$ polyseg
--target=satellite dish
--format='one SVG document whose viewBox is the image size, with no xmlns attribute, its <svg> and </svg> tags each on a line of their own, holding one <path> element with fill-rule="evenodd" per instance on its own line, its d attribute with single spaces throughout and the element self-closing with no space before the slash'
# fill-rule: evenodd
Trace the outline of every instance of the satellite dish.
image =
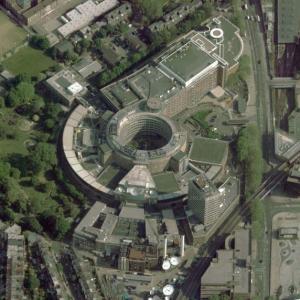
<svg viewBox="0 0 300 300">
<path fill-rule="evenodd" d="M 163 287 L 163 292 L 164 296 L 170 296 L 174 293 L 174 289 L 173 285 L 169 284 L 167 284 L 167 285 Z"/>
<path fill-rule="evenodd" d="M 180 258 L 178 257 L 174 257 L 176 256 L 170 258 L 170 262 L 172 266 L 176 266 L 179 265 L 180 261 Z"/>
<path fill-rule="evenodd" d="M 171 264 L 169 260 L 164 260 L 162 265 L 162 269 L 165 271 L 169 270 L 171 266 Z"/>
</svg>

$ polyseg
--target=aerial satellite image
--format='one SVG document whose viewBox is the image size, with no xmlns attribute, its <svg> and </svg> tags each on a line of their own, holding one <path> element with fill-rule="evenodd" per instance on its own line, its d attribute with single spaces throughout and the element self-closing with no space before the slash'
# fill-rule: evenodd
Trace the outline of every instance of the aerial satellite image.
<svg viewBox="0 0 300 300">
<path fill-rule="evenodd" d="M 300 300 L 300 0 L 0 0 L 0 300 Z"/>
</svg>

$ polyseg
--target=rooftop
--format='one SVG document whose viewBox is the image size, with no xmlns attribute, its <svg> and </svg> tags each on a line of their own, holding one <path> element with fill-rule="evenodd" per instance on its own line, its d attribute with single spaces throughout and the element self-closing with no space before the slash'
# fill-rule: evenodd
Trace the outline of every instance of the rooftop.
<svg viewBox="0 0 300 300">
<path fill-rule="evenodd" d="M 227 155 L 228 149 L 228 143 L 224 141 L 213 139 L 201 137 L 196 137 L 193 142 L 189 155 L 190 160 L 199 163 L 206 164 L 221 165 L 224 159 Z"/>
<path fill-rule="evenodd" d="M 191 41 L 188 42 L 166 57 L 161 60 L 160 66 L 165 69 L 171 71 L 171 74 L 185 85 L 187 85 L 194 79 L 199 77 L 206 72 L 208 68 L 212 68 L 217 66 L 218 64 L 217 60 L 201 49 L 198 45 Z"/>
<path fill-rule="evenodd" d="M 157 174 L 153 176 L 153 179 L 156 185 L 157 191 L 159 193 L 164 193 L 166 194 L 176 192 L 180 190 L 180 189 L 175 176 L 173 172 L 167 172 L 163 173 Z"/>
</svg>

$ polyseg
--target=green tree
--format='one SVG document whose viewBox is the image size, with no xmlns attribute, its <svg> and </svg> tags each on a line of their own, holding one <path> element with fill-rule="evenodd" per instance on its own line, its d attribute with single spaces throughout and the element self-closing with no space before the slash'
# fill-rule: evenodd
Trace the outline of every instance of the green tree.
<svg viewBox="0 0 300 300">
<path fill-rule="evenodd" d="M 52 144 L 47 143 L 43 142 L 39 142 L 34 149 L 32 154 L 31 157 L 31 163 L 32 167 L 35 172 L 39 172 L 43 170 L 47 170 L 53 168 L 57 163 L 56 150 L 54 145 Z"/>
<path fill-rule="evenodd" d="M 16 219 L 16 215 L 12 209 L 8 207 L 4 207 L 3 209 L 0 209 L 0 215 L 2 220 L 4 221 L 8 221 L 14 223 Z"/>
<path fill-rule="evenodd" d="M 27 208 L 27 196 L 26 194 L 15 179 L 11 177 L 8 177 L 2 184 L 4 190 L 5 200 L 4 200 L 6 205 L 10 206 L 16 212 L 26 212 Z"/>
<path fill-rule="evenodd" d="M 5 107 L 5 100 L 1 95 L 0 98 L 0 109 Z"/>
<path fill-rule="evenodd" d="M 25 273 L 24 285 L 26 289 L 28 289 L 32 298 L 34 297 L 35 292 L 39 287 L 40 286 L 40 282 L 37 276 L 35 271 L 30 266 Z"/>
<path fill-rule="evenodd" d="M 53 129 L 55 127 L 56 123 L 57 122 L 53 119 L 47 119 L 45 122 L 45 127 L 49 130 Z"/>
<path fill-rule="evenodd" d="M 42 191 L 50 195 L 54 194 L 56 191 L 56 185 L 54 181 L 48 181 L 42 185 L 41 188 Z"/>
<path fill-rule="evenodd" d="M 50 46 L 50 44 L 48 39 L 46 36 L 36 35 L 35 35 L 30 38 L 30 45 L 35 48 L 42 50 L 45 50 L 49 48 Z"/>
<path fill-rule="evenodd" d="M 237 143 L 238 159 L 242 164 L 245 172 L 246 184 L 246 192 L 248 195 L 254 192 L 261 182 L 262 178 L 263 170 L 263 161 L 261 147 L 261 140 L 259 131 L 256 125 L 251 124 L 246 127 L 240 130 Z"/>
<path fill-rule="evenodd" d="M 63 238 L 66 233 L 67 233 L 70 228 L 70 224 L 64 217 L 64 216 L 59 215 L 56 220 L 55 229 L 56 234 L 56 238 L 61 239 Z"/>
<path fill-rule="evenodd" d="M 242 79 L 246 80 L 249 75 L 251 70 L 250 65 L 250 57 L 248 55 L 244 55 L 240 57 L 239 63 L 238 74 Z"/>
<path fill-rule="evenodd" d="M 11 165 L 7 162 L 2 161 L 4 160 L 0 160 L 0 182 L 3 182 L 3 180 L 8 178 L 10 175 L 11 169 Z"/>
<path fill-rule="evenodd" d="M 21 171 L 17 168 L 12 167 L 11 170 L 11 175 L 10 173 L 11 177 L 12 177 L 17 180 L 20 179 L 21 173 Z"/>
<path fill-rule="evenodd" d="M 137 0 L 137 4 L 143 15 L 147 17 L 149 21 L 151 21 L 159 18 L 162 17 L 163 13 L 163 6 L 165 2 L 166 1 L 160 0 Z"/>
<path fill-rule="evenodd" d="M 39 113 L 45 106 L 45 102 L 43 98 L 37 95 L 35 95 L 34 98 L 31 103 L 31 112 L 35 114 L 35 113 Z"/>
<path fill-rule="evenodd" d="M 27 216 L 23 218 L 22 217 L 22 222 L 23 228 L 41 234 L 43 230 L 43 228 L 39 222 L 36 217 Z"/>
<path fill-rule="evenodd" d="M 35 94 L 34 86 L 30 83 L 26 82 L 20 82 L 17 86 L 11 89 L 8 95 L 7 100 L 7 105 L 10 107 L 15 107 L 23 104 L 27 104 L 31 102 Z"/>
<path fill-rule="evenodd" d="M 203 9 L 205 13 L 205 17 L 208 18 L 210 18 L 212 16 L 214 8 L 212 3 L 210 1 L 206 1 L 203 6 Z"/>
</svg>

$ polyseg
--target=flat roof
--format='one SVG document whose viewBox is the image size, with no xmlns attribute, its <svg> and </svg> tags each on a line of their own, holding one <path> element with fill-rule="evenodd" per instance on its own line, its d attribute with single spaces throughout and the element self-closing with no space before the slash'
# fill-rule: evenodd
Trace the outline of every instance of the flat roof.
<svg viewBox="0 0 300 300">
<path fill-rule="evenodd" d="M 224 158 L 227 154 L 228 148 L 228 143 L 224 141 L 213 139 L 201 137 L 196 137 L 193 141 L 193 142 L 189 155 L 189 159 L 196 162 L 204 164 L 212 164 L 221 165 Z"/>
<path fill-rule="evenodd" d="M 175 74 L 182 78 L 186 83 L 191 79 L 216 62 L 216 60 L 203 50 L 197 45 L 194 42 L 190 41 L 180 47 L 174 52 L 162 60 L 161 65 L 165 66 Z"/>
<path fill-rule="evenodd" d="M 144 214 L 144 210 L 143 208 L 135 207 L 124 206 L 121 210 L 119 216 L 119 218 L 136 219 L 140 220 L 144 220 L 145 216 Z"/>
<path fill-rule="evenodd" d="M 300 17 L 299 19 L 300 11 L 300 0 L 277 0 L 277 25 L 278 29 L 277 36 L 278 43 L 294 43 L 296 38 L 300 33 Z"/>
<path fill-rule="evenodd" d="M 123 177 L 126 173 L 126 171 L 117 166 L 112 164 L 112 165 L 107 166 L 100 175 L 98 179 L 98 181 L 99 183 L 112 189 L 116 188 L 116 187 L 118 183 Z"/>
<path fill-rule="evenodd" d="M 159 193 L 171 193 L 179 191 L 180 189 L 177 182 L 176 178 L 173 172 L 163 172 L 165 173 L 160 173 L 153 176 L 153 179 L 156 185 L 157 191 Z"/>
</svg>

